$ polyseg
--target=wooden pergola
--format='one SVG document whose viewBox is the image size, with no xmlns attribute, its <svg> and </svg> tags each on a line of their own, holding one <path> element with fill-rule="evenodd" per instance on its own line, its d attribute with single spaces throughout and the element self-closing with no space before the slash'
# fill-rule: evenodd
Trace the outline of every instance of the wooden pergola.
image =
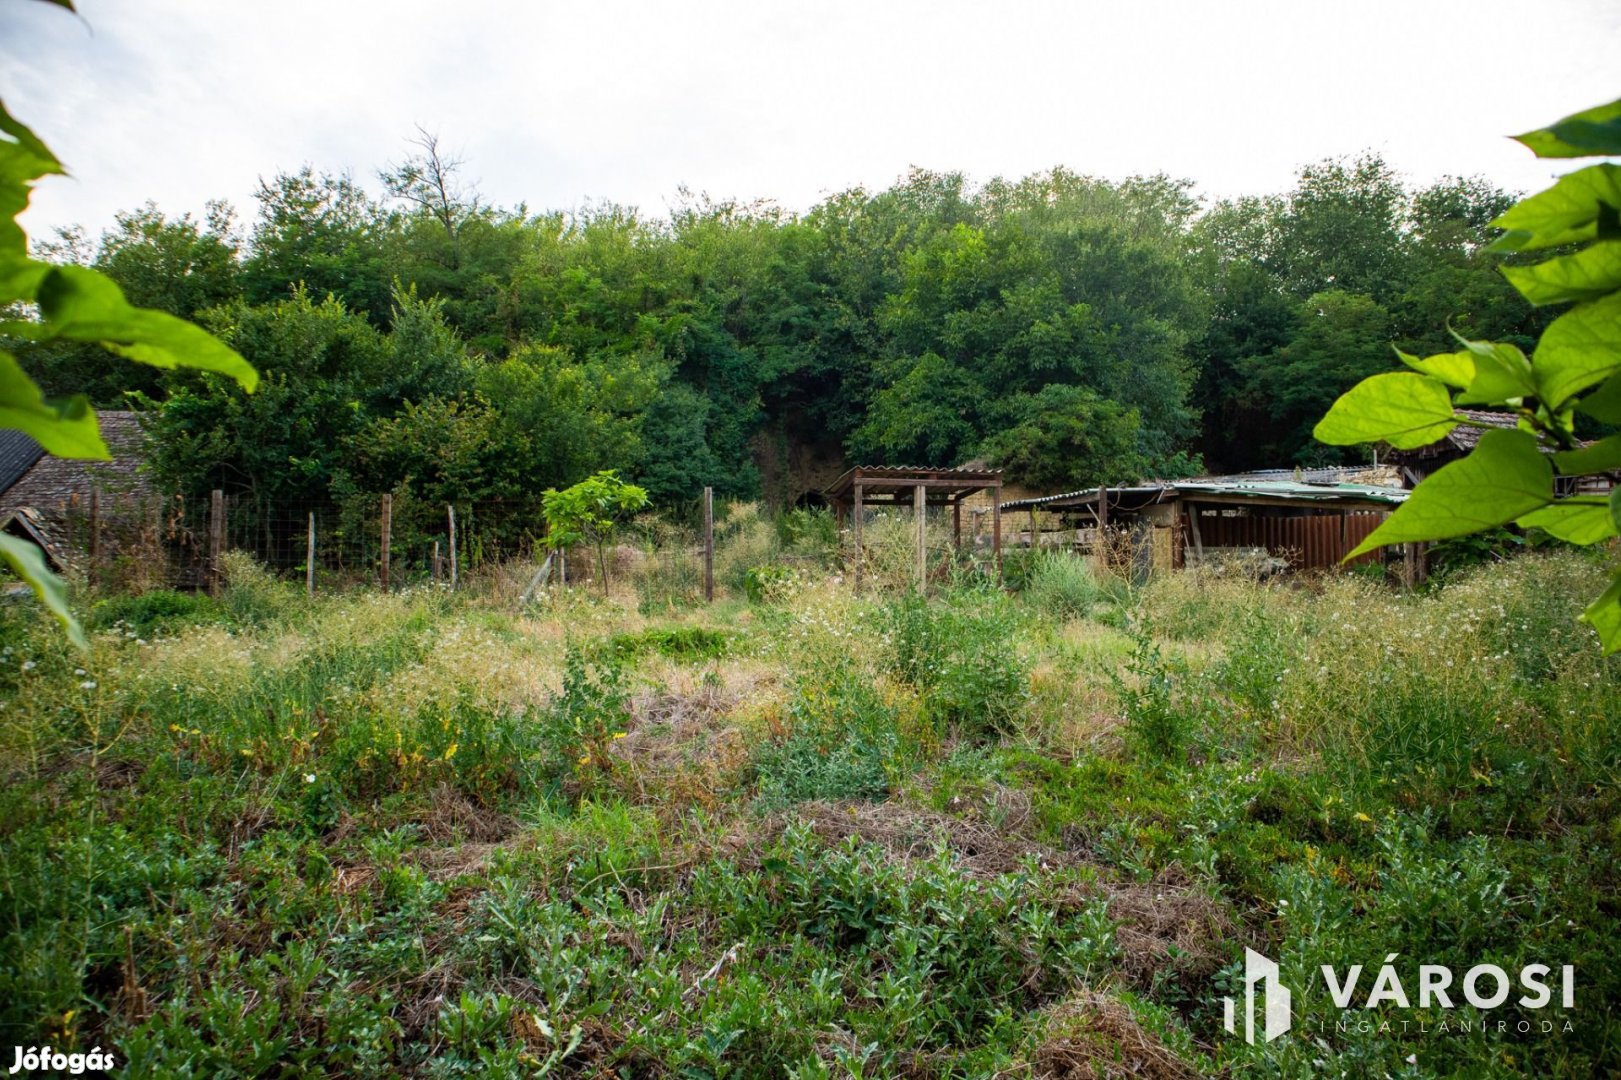
<svg viewBox="0 0 1621 1080">
<path fill-rule="evenodd" d="M 851 519 L 855 551 L 854 584 L 859 589 L 861 585 L 864 510 L 873 506 L 913 505 L 916 521 L 917 580 L 920 591 L 924 586 L 926 570 L 926 512 L 929 505 L 951 506 L 954 545 L 962 546 L 962 505 L 970 496 L 989 491 L 992 519 L 992 553 L 998 576 L 1001 572 L 1000 470 L 869 466 L 856 466 L 841 475 L 823 492 L 835 511 L 840 528 Z"/>
</svg>

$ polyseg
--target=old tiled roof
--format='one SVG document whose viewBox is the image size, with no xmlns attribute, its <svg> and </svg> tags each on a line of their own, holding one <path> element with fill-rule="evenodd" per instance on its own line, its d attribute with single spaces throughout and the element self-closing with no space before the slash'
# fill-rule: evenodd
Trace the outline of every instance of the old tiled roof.
<svg viewBox="0 0 1621 1080">
<path fill-rule="evenodd" d="M 27 472 L 43 454 L 43 450 L 31 437 L 16 430 L 0 429 L 0 492 L 7 490 Z"/>
<path fill-rule="evenodd" d="M 1518 425 L 1518 418 L 1515 414 L 1480 410 L 1458 409 L 1458 414 L 1479 424 L 1487 425 L 1493 428 L 1512 429 Z M 1471 452 L 1478 443 L 1481 436 L 1484 432 L 1483 428 L 1466 425 L 1457 425 L 1440 441 L 1451 445 L 1464 453 Z"/>
<path fill-rule="evenodd" d="M 48 516 L 66 507 L 87 499 L 93 486 L 119 501 L 152 493 L 145 475 L 139 472 L 143 437 L 137 414 L 125 411 L 104 411 L 97 413 L 102 435 L 113 458 L 109 461 L 90 461 L 59 458 L 44 454 L 33 440 L 25 437 L 35 459 L 0 491 L 0 519 L 21 508 L 30 507 Z M 27 450 L 8 441 L 0 444 L 0 481 L 6 478 L 4 467 L 8 451 L 26 456 Z M 14 436 L 19 434 L 7 431 L 5 435 Z"/>
</svg>

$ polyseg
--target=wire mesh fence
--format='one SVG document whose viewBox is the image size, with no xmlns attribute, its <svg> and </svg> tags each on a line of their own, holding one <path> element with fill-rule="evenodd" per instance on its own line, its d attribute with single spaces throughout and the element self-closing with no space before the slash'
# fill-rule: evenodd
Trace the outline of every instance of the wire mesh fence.
<svg viewBox="0 0 1621 1080">
<path fill-rule="evenodd" d="M 849 523 L 841 530 L 827 511 L 792 511 L 778 515 L 748 501 L 712 506 L 706 519 L 704 496 L 636 518 L 602 545 L 551 551 L 539 498 L 436 503 L 401 494 L 310 500 L 269 499 L 250 492 L 215 492 L 199 497 L 100 492 L 35 514 L 54 561 L 108 589 L 214 589 L 223 585 L 225 555 L 239 551 L 272 573 L 318 590 L 405 586 L 435 581 L 524 595 L 540 580 L 577 587 L 602 587 L 605 579 L 647 611 L 682 607 L 721 595 L 742 596 L 775 573 L 852 575 L 856 557 Z M 903 588 L 916 581 L 919 535 L 911 508 L 867 510 L 861 574 L 874 589 Z M 941 580 L 967 559 L 991 565 L 988 537 L 965 532 L 955 543 L 949 516 L 931 506 L 925 516 L 923 563 L 928 581 Z"/>
</svg>

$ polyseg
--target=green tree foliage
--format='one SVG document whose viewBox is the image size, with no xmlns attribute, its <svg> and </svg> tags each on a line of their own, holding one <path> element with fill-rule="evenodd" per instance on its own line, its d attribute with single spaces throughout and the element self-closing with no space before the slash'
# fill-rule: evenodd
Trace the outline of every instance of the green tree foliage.
<svg viewBox="0 0 1621 1080">
<path fill-rule="evenodd" d="M 1148 470 L 1139 450 L 1139 414 L 1086 388 L 1052 384 L 1035 393 L 1015 396 L 1005 404 L 1005 420 L 982 447 L 990 461 L 1039 488 L 1060 491 L 1134 479 Z"/>
<path fill-rule="evenodd" d="M 588 543 L 595 549 L 603 592 L 608 593 L 608 576 L 604 551 L 607 542 L 622 523 L 649 504 L 648 495 L 644 488 L 621 481 L 613 470 L 605 470 L 563 490 L 550 489 L 543 494 L 543 510 L 548 527 L 548 537 L 553 547 L 562 548 Z"/>
<path fill-rule="evenodd" d="M 271 303 L 285 298 L 300 285 L 318 297 L 333 293 L 351 310 L 365 313 L 381 321 L 388 311 L 390 290 L 381 244 L 383 212 L 350 177 L 316 173 L 309 165 L 291 173 L 280 173 L 258 186 L 259 218 L 254 227 L 250 252 L 242 267 L 243 288 L 251 303 Z"/>
<path fill-rule="evenodd" d="M 437 136 L 420 132 L 403 159 L 381 171 L 379 200 L 352 180 L 307 166 L 261 182 L 258 211 L 244 240 L 219 206 L 201 223 L 148 207 L 121 217 L 91 253 L 81 233 L 62 238 L 61 251 L 105 271 L 146 303 L 208 322 L 265 371 L 285 371 L 287 390 L 251 404 L 220 383 L 158 375 L 132 386 L 97 379 L 93 356 L 79 345 L 29 344 L 20 359 L 48 390 L 85 387 L 105 405 L 134 388 L 157 413 L 159 473 L 184 492 L 219 487 L 269 498 L 371 498 L 383 490 L 429 498 L 453 453 L 466 497 L 529 501 L 608 468 L 641 478 L 657 504 L 686 507 L 704 485 L 731 499 L 791 496 L 789 462 L 848 457 L 874 463 L 951 465 L 986 457 L 1039 488 L 1184 473 L 1203 466 L 1244 467 L 1333 459 L 1339 452 L 1311 442 L 1310 424 L 1341 391 L 1396 362 L 1369 342 L 1389 338 L 1420 355 L 1446 348 L 1440 325 L 1529 347 L 1542 320 L 1491 267 L 1484 247 L 1507 197 L 1479 180 L 1451 180 L 1411 192 L 1377 156 L 1311 165 L 1287 197 L 1240 199 L 1203 210 L 1188 182 L 1150 176 L 1113 183 L 1060 169 L 972 187 L 960 174 L 915 171 L 884 191 L 840 191 L 800 217 L 767 203 L 722 202 L 684 192 L 667 221 L 608 203 L 542 215 L 485 205 Z M 430 447 L 429 433 L 450 422 L 475 428 L 466 441 Z"/>
<path fill-rule="evenodd" d="M 1454 408 L 1485 405 L 1510 412 L 1518 419 L 1517 430 L 1487 429 L 1471 454 L 1436 471 L 1348 557 L 1389 544 L 1452 538 L 1514 525 L 1541 529 L 1572 544 L 1589 545 L 1615 537 L 1621 524 L 1621 489 L 1609 495 L 1559 494 L 1555 476 L 1574 478 L 1621 470 L 1621 435 L 1610 435 L 1588 446 L 1576 437 L 1577 413 L 1608 425 L 1621 424 L 1621 166 L 1604 162 L 1564 175 L 1551 189 L 1513 204 L 1490 223 L 1504 232 L 1491 246 L 1501 252 L 1536 252 L 1542 261 L 1503 266 L 1503 275 L 1531 304 L 1570 305 L 1549 324 L 1529 356 L 1517 344 L 1456 337 L 1462 349 L 1423 358 L 1397 350 L 1398 359 L 1417 374 L 1373 376 L 1341 396 L 1314 429 L 1318 440 L 1339 445 L 1382 441 L 1398 447 L 1422 446 L 1457 425 L 1479 423 Z M 1621 101 L 1576 115 L 1518 139 L 1543 157 L 1621 155 Z M 1618 569 L 1608 589 L 1587 608 L 1582 618 L 1596 629 L 1606 652 L 1621 650 L 1621 573 Z"/>
<path fill-rule="evenodd" d="M 1310 426 L 1356 380 L 1398 366 L 1392 354 L 1370 343 L 1394 340 L 1406 351 L 1428 354 L 1450 348 L 1446 328 L 1529 347 L 1545 321 L 1497 272 L 1487 246 L 1497 231 L 1491 224 L 1513 199 L 1481 179 L 1447 177 L 1424 189 L 1408 190 L 1380 157 L 1365 155 L 1351 160 L 1331 160 L 1303 168 L 1293 192 L 1282 198 L 1242 198 L 1219 203 L 1193 225 L 1201 276 L 1214 302 L 1210 324 L 1191 352 L 1202 367 L 1193 400 L 1205 418 L 1199 446 L 1213 462 L 1234 469 L 1337 461 L 1341 452 L 1312 441 Z"/>
</svg>

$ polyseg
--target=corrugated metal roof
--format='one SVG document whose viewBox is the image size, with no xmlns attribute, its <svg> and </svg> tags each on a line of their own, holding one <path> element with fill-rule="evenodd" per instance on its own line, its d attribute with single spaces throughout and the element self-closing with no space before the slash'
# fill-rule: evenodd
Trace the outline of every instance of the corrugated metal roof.
<svg viewBox="0 0 1621 1080">
<path fill-rule="evenodd" d="M 1180 494 L 1211 494 L 1264 496 L 1288 500 L 1315 501 L 1335 501 L 1354 499 L 1397 505 L 1406 500 L 1409 493 L 1405 490 L 1386 486 L 1342 483 L 1316 483 L 1301 481 L 1262 481 L 1213 479 L 1204 481 L 1180 481 L 1168 485 Z"/>
<path fill-rule="evenodd" d="M 877 466 L 859 465 L 846 470 L 823 491 L 830 498 L 838 498 L 850 492 L 859 478 L 863 487 L 878 491 L 890 488 L 903 488 L 921 481 L 929 482 L 937 487 L 954 487 L 960 491 L 971 491 L 1000 486 L 1002 470 L 966 467 L 958 468 L 919 466 Z"/>
<path fill-rule="evenodd" d="M 1340 502 L 1351 501 L 1398 505 L 1406 499 L 1408 492 L 1402 489 L 1377 485 L 1309 482 L 1290 480 L 1255 480 L 1244 477 L 1212 477 L 1152 484 L 1108 487 L 1109 497 L 1145 498 L 1157 495 L 1164 498 L 1180 495 L 1221 495 L 1267 499 L 1283 502 Z M 1044 506 L 1083 505 L 1097 500 L 1100 488 L 1091 488 L 1034 499 L 1013 500 L 1002 504 L 1002 510 L 1018 510 Z"/>
</svg>

